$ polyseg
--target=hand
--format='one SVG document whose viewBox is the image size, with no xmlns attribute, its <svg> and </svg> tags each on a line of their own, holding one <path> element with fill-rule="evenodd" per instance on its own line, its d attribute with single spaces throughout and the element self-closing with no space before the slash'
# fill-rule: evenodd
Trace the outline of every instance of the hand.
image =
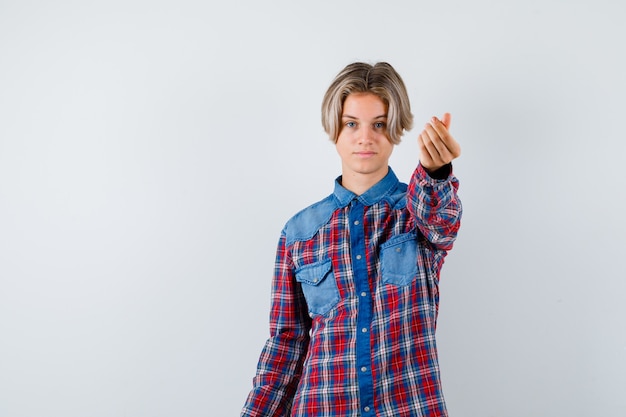
<svg viewBox="0 0 626 417">
<path fill-rule="evenodd" d="M 424 129 L 418 138 L 418 142 L 420 154 L 420 164 L 428 171 L 433 172 L 447 164 L 460 155 L 461 151 L 460 145 L 450 134 L 448 130 L 450 126 L 451 116 L 449 113 L 445 113 L 441 121 L 437 117 L 433 117 L 430 122 L 426 124 Z"/>
</svg>

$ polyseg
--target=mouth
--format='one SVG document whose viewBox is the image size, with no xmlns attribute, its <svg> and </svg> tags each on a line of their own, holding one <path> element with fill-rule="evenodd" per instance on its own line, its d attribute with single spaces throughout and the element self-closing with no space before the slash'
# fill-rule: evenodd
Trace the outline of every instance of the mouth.
<svg viewBox="0 0 626 417">
<path fill-rule="evenodd" d="M 376 152 L 372 151 L 356 151 L 358 152 L 354 152 L 354 155 L 361 158 L 369 158 L 374 156 L 375 154 L 376 156 Z"/>
</svg>

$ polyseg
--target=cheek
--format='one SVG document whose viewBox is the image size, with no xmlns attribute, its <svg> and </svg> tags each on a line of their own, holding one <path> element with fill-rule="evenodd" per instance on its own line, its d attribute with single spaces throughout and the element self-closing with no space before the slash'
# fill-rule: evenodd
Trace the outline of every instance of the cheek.
<svg viewBox="0 0 626 417">
<path fill-rule="evenodd" d="M 345 148 L 343 144 L 343 141 L 340 141 L 338 138 L 338 140 L 335 144 L 336 152 L 341 156 L 343 156 L 345 152 Z"/>
<path fill-rule="evenodd" d="M 395 147 L 391 142 L 387 142 L 384 149 L 387 155 L 391 155 Z"/>
<path fill-rule="evenodd" d="M 335 144 L 337 151 L 340 153 L 344 150 L 349 148 L 349 144 L 351 143 L 350 137 L 344 132 L 339 135 Z"/>
<path fill-rule="evenodd" d="M 337 143 L 342 142 L 349 142 L 351 138 L 350 133 L 350 131 L 345 129 L 342 129 L 339 134 L 337 138 Z"/>
</svg>

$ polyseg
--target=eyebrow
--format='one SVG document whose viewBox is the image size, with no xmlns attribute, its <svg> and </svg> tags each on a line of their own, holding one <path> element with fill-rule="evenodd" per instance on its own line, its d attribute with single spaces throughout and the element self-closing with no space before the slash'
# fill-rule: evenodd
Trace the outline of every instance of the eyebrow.
<svg viewBox="0 0 626 417">
<path fill-rule="evenodd" d="M 342 118 L 348 118 L 356 120 L 358 120 L 358 118 L 357 117 L 345 114 L 344 115 L 343 113 Z M 387 118 L 387 114 L 383 114 L 375 117 L 372 119 L 376 119 Z"/>
</svg>

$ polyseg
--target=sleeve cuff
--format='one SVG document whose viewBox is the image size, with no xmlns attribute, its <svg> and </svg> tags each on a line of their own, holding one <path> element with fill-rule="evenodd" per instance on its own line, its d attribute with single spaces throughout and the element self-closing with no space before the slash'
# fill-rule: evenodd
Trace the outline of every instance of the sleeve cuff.
<svg viewBox="0 0 626 417">
<path fill-rule="evenodd" d="M 444 180 L 448 178 L 451 174 L 452 172 L 452 165 L 453 164 L 449 163 L 433 171 L 427 170 L 422 166 L 423 169 L 426 174 L 431 178 L 435 180 Z"/>
</svg>

